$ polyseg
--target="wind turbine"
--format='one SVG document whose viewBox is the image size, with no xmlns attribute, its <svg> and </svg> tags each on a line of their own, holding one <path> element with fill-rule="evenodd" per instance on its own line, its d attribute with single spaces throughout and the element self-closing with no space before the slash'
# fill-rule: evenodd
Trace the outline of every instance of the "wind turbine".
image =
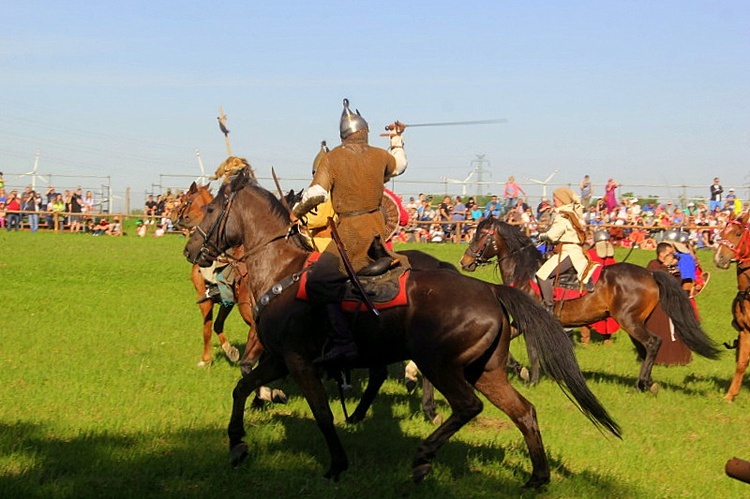
<svg viewBox="0 0 750 499">
<path fill-rule="evenodd" d="M 196 184 L 201 185 L 207 185 L 204 166 L 199 150 L 196 150 L 196 155 L 197 159 L 200 168 L 201 174 L 201 176 L 195 179 Z"/>
<path fill-rule="evenodd" d="M 467 185 L 472 177 L 477 172 L 478 168 L 476 167 L 470 171 L 467 177 L 463 180 L 452 179 L 444 177 L 443 176 L 443 180 L 448 183 L 462 184 L 462 196 L 466 196 L 467 192 Z"/>
<path fill-rule="evenodd" d="M 31 176 L 31 184 L 32 190 L 36 191 L 36 182 L 37 178 L 43 182 L 48 184 L 48 180 L 44 178 L 44 176 L 37 173 L 38 166 L 40 158 L 40 151 L 37 150 L 35 154 L 35 158 L 33 170 L 20 175 L 17 177 Z"/>
<path fill-rule="evenodd" d="M 548 177 L 543 181 L 531 178 L 526 175 L 525 179 L 533 183 L 539 184 L 543 186 L 542 189 L 542 197 L 546 199 L 547 193 L 547 186 L 559 170 L 555 168 Z"/>
</svg>

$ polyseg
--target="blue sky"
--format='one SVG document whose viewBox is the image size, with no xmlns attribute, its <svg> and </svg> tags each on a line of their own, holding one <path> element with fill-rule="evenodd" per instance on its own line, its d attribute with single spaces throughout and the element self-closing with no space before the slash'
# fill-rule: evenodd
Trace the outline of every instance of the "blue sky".
<svg viewBox="0 0 750 499">
<path fill-rule="evenodd" d="M 371 144 L 387 145 L 376 133 L 395 119 L 410 123 L 506 118 L 503 125 L 407 129 L 405 136 L 410 163 L 405 179 L 465 178 L 478 153 L 490 160 L 490 180 L 542 178 L 558 168 L 557 182 L 577 182 L 587 172 L 598 184 L 613 176 L 625 184 L 668 183 L 706 186 L 718 174 L 725 186 L 750 184 L 750 3 L 743 1 L 441 2 L 199 2 L 155 1 L 105 2 L 4 2 L 0 48 L 0 171 L 28 172 L 39 149 L 41 173 L 111 176 L 116 189 L 143 192 L 164 175 L 198 175 L 195 151 L 199 149 L 207 170 L 213 170 L 227 154 L 215 120 L 221 105 L 228 116 L 234 154 L 247 157 L 261 175 L 268 175 L 272 165 L 281 176 L 306 178 L 321 139 L 337 145 L 341 100 L 346 96 L 371 124 Z"/>
</svg>

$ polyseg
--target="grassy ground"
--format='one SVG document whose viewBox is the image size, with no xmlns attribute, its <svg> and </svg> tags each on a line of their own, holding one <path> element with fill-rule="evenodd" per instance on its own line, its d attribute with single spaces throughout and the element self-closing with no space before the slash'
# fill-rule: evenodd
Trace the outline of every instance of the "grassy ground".
<svg viewBox="0 0 750 499">
<path fill-rule="evenodd" d="M 484 412 L 440 450 L 432 476 L 418 486 L 409 482 L 409 465 L 418 442 L 434 429 L 420 414 L 418 397 L 405 392 L 396 366 L 369 418 L 355 427 L 345 426 L 339 402 L 331 404 L 352 466 L 339 483 L 327 484 L 320 478 L 328 463 L 327 452 L 306 405 L 290 382 L 283 384 L 291 403 L 246 414 L 250 457 L 238 471 L 229 467 L 225 431 L 230 411 L 231 391 L 240 374 L 215 348 L 215 363 L 207 370 L 195 367 L 201 353 L 200 317 L 189 278 L 189 264 L 181 257 L 183 238 L 94 237 L 76 234 L 0 233 L 0 300 L 3 328 L 0 356 L 0 497 L 205 497 L 287 496 L 318 497 L 483 497 L 500 496 L 599 497 L 744 497 L 750 488 L 723 475 L 724 462 L 734 455 L 750 460 L 750 387 L 746 385 L 734 405 L 721 400 L 734 368 L 731 352 L 717 362 L 696 358 L 688 367 L 655 367 L 653 377 L 662 386 L 657 396 L 633 391 L 638 366 L 628 336 L 617 332 L 611 345 L 597 342 L 576 352 L 592 389 L 625 430 L 623 441 L 602 436 L 549 380 L 532 387 L 514 383 L 536 407 L 553 471 L 552 483 L 539 493 L 520 490 L 531 467 L 520 433 L 503 414 L 486 404 Z M 713 279 L 698 299 L 706 331 L 719 342 L 734 339 L 728 307 L 735 292 L 734 272 L 714 270 L 707 252 L 701 258 Z M 420 247 L 446 260 L 456 263 L 464 246 L 426 245 Z M 226 327 L 233 344 L 241 346 L 247 329 L 234 313 Z M 635 250 L 629 261 L 645 264 L 652 254 Z M 480 271 L 480 278 L 498 281 L 492 267 Z M 357 384 L 347 403 L 352 410 L 361 386 Z M 525 359 L 521 342 L 512 345 L 513 353 Z M 439 410 L 444 416 L 450 410 L 441 398 Z"/>
</svg>

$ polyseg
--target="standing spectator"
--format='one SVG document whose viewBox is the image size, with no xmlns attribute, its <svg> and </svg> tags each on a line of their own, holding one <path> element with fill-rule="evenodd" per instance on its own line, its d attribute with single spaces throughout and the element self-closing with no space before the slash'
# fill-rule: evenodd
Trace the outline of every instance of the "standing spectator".
<svg viewBox="0 0 750 499">
<path fill-rule="evenodd" d="M 0 228 L 4 228 L 6 220 L 5 219 L 6 216 L 5 201 L 0 201 Z"/>
<path fill-rule="evenodd" d="M 607 213 L 609 214 L 617 208 L 619 204 L 618 204 L 615 190 L 620 186 L 614 179 L 610 178 L 607 183 L 605 187 L 605 194 L 604 199 L 606 206 Z"/>
<path fill-rule="evenodd" d="M 144 215 L 147 219 L 143 223 L 150 224 L 154 224 L 154 218 L 156 215 L 157 203 L 154 199 L 153 195 L 149 194 L 144 206 Z"/>
<path fill-rule="evenodd" d="M 52 228 L 56 231 L 62 228 L 64 222 L 65 202 L 62 194 L 57 193 L 55 197 L 52 202 L 48 203 L 48 211 L 50 211 L 52 220 L 52 224 L 48 228 Z"/>
<path fill-rule="evenodd" d="M 505 185 L 504 192 L 504 207 L 506 212 L 510 212 L 510 210 L 516 207 L 518 198 L 522 192 L 524 199 L 527 195 L 520 185 L 515 182 L 515 178 L 511 175 Z"/>
<path fill-rule="evenodd" d="M 451 221 L 454 222 L 453 229 L 453 243 L 460 243 L 466 228 L 464 223 L 466 219 L 466 206 L 463 202 L 461 196 L 455 196 L 455 204 L 452 209 L 451 216 Z"/>
<path fill-rule="evenodd" d="M 89 215 L 93 213 L 95 209 L 95 201 L 93 195 L 91 191 L 86 191 L 85 197 L 83 199 L 83 213 Z"/>
<path fill-rule="evenodd" d="M 7 202 L 7 196 L 4 188 L 0 188 L 0 202 L 5 203 Z"/>
<path fill-rule="evenodd" d="M 39 213 L 40 207 L 36 192 L 32 190 L 23 201 L 22 209 L 27 212 L 27 218 L 31 232 L 37 232 L 39 225 Z"/>
<path fill-rule="evenodd" d="M 725 199 L 725 204 L 724 208 L 725 210 L 729 210 L 733 212 L 735 211 L 735 206 L 736 196 L 734 192 L 734 188 L 730 188 L 727 195 Z M 735 213 L 738 214 L 740 213 Z"/>
<path fill-rule="evenodd" d="M 0 189 L 4 189 L 4 185 L 3 172 L 0 172 Z"/>
<path fill-rule="evenodd" d="M 452 205 L 450 196 L 446 195 L 443 200 L 439 205 L 438 210 L 438 220 L 443 222 L 447 222 L 451 220 L 451 216 L 453 207 Z M 442 227 L 446 238 L 451 236 L 452 226 L 446 223 Z"/>
<path fill-rule="evenodd" d="M 592 182 L 591 184 L 590 176 L 585 174 L 580 184 L 580 191 L 581 203 L 586 210 L 591 204 L 593 192 Z"/>
<path fill-rule="evenodd" d="M 82 196 L 82 191 L 79 187 L 76 191 L 72 191 L 69 198 L 68 206 L 69 214 L 70 212 L 69 221 L 70 226 L 69 228 L 70 232 L 80 232 L 82 228 L 82 209 L 83 205 Z"/>
<path fill-rule="evenodd" d="M 712 213 L 716 211 L 717 209 L 722 210 L 722 198 L 723 188 L 720 184 L 720 180 L 719 177 L 714 177 L 713 183 L 710 187 L 710 204 L 709 208 Z"/>
<path fill-rule="evenodd" d="M 8 196 L 5 207 L 6 207 L 6 230 L 8 231 L 13 230 L 18 231 L 20 227 L 20 221 L 21 217 L 20 213 L 21 207 L 21 200 L 19 199 L 17 190 L 13 190 Z"/>
<path fill-rule="evenodd" d="M 498 200 L 498 195 L 492 195 L 490 200 L 485 207 L 484 213 L 484 217 L 488 217 L 493 216 L 491 217 L 499 218 L 502 212 L 502 208 Z"/>
</svg>

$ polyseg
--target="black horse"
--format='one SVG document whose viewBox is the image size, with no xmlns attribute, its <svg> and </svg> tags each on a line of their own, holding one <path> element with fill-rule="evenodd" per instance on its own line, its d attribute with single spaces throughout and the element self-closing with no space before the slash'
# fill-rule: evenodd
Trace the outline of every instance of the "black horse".
<svg viewBox="0 0 750 499">
<path fill-rule="evenodd" d="M 481 411 L 483 404 L 474 391 L 479 390 L 492 403 L 507 414 L 523 434 L 530 454 L 533 470 L 526 486 L 537 487 L 549 482 L 550 472 L 533 406 L 509 384 L 505 370 L 511 336 L 510 316 L 540 353 L 545 368 L 593 423 L 619 437 L 620 429 L 588 388 L 578 366 L 569 341 L 561 327 L 538 303 L 522 292 L 509 287 L 489 284 L 445 269 L 410 271 L 407 289 L 408 305 L 384 310 L 379 317 L 362 313 L 353 315 L 350 325 L 361 353 L 357 367 L 378 366 L 411 358 L 449 402 L 453 413 L 418 447 L 411 474 L 416 482 L 428 474 L 436 453 L 448 439 Z M 189 261 L 205 265 L 227 248 L 242 244 L 246 250 L 248 271 L 254 277 L 249 284 L 257 296 L 272 295 L 257 319 L 258 335 L 265 348 L 258 365 L 239 381 L 233 392 L 233 409 L 228 431 L 232 460 L 236 465 L 246 457 L 249 448 L 245 442 L 244 413 L 247 398 L 256 387 L 290 374 L 305 397 L 328 446 L 332 461 L 324 477 L 336 480 L 348 467 L 348 459 L 336 432 L 326 393 L 313 359 L 319 356 L 327 335 L 325 326 L 314 306 L 296 298 L 300 276 L 308 253 L 288 243 L 286 237 L 290 214 L 272 194 L 242 173 L 229 185 L 223 187 L 207 208 L 206 216 L 186 245 L 185 254 Z"/>
<path fill-rule="evenodd" d="M 564 327 L 584 326 L 612 316 L 630 336 L 642 361 L 637 383 L 638 390 L 657 389 L 658 385 L 651 387 L 651 374 L 657 352 L 661 346 L 662 339 L 647 329 L 645 322 L 656 307 L 661 307 L 673 321 L 676 334 L 693 352 L 711 359 L 718 358 L 720 351 L 702 329 L 695 317 L 692 305 L 676 280 L 665 272 L 649 270 L 627 262 L 605 266 L 593 291 L 577 299 L 556 302 L 554 312 Z M 463 270 L 472 271 L 480 264 L 487 263 L 493 258 L 497 260 L 503 282 L 535 296 L 530 284 L 542 263 L 543 257 L 531 240 L 518 228 L 491 216 L 479 222 L 474 236 L 460 261 Z"/>
</svg>

